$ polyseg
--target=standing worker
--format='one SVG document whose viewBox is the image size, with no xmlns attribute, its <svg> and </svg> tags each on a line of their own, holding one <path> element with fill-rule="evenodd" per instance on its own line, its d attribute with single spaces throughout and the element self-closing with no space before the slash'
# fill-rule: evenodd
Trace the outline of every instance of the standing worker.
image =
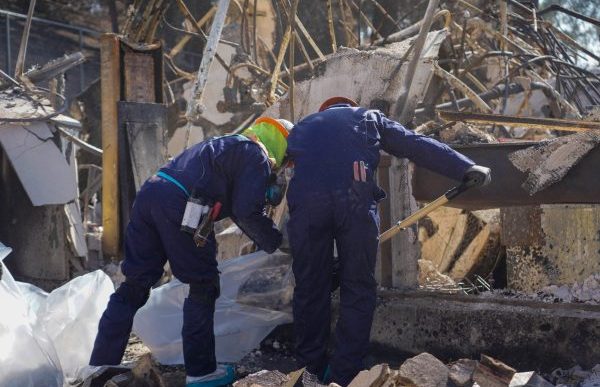
<svg viewBox="0 0 600 387">
<path fill-rule="evenodd" d="M 174 276 L 189 286 L 189 293 L 183 305 L 183 323 L 182 334 L 187 386 L 216 386 L 227 385 L 233 381 L 234 374 L 232 366 L 217 366 L 215 354 L 214 320 L 215 302 L 219 295 L 219 275 L 216 258 L 217 246 L 211 221 L 230 217 L 262 250 L 271 253 L 281 244 L 282 236 L 273 223 L 264 213 L 265 201 L 269 201 L 269 179 L 273 170 L 281 167 L 286 151 L 289 122 L 265 117 L 259 119 L 241 135 L 230 135 L 207 140 L 186 150 L 163 167 L 142 186 L 134 203 L 125 237 L 125 258 L 121 266 L 126 279 L 111 297 L 99 324 L 98 332 L 89 365 L 95 366 L 120 364 L 127 344 L 136 311 L 146 303 L 151 288 L 163 275 L 163 267 L 168 259 Z"/>
<path fill-rule="evenodd" d="M 324 102 L 317 113 L 308 116 L 296 124 L 288 140 L 288 155 L 295 166 L 287 195 L 290 216 L 288 228 L 296 287 L 294 291 L 293 308 L 297 358 L 299 367 L 308 367 L 306 381 L 334 382 L 346 387 L 363 367 L 363 360 L 366 356 L 376 299 L 376 284 L 374 273 L 378 245 L 379 223 L 376 203 L 386 196 L 373 180 L 379 161 L 381 149 L 399 158 L 408 158 L 420 166 L 459 181 L 476 177 L 485 185 L 490 181 L 490 169 L 476 165 L 469 159 L 444 144 L 406 129 L 400 124 L 385 117 L 380 111 L 361 108 L 352 100 L 342 97 L 334 97 Z M 330 309 L 334 240 L 340 262 L 340 311 L 335 333 L 335 349 L 330 360 L 327 356 L 327 346 L 330 333 L 331 314 Z"/>
</svg>

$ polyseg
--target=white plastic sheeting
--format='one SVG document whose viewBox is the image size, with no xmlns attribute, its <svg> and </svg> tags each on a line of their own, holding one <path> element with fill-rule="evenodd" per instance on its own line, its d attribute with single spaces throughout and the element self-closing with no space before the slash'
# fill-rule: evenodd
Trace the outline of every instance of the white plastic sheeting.
<svg viewBox="0 0 600 387">
<path fill-rule="evenodd" d="M 75 379 L 86 369 L 97 331 L 98 322 L 114 289 L 109 276 L 99 270 L 74 279 L 49 294 L 30 284 L 16 282 L 2 263 L 3 275 L 0 281 L 0 310 L 4 311 L 0 320 L 0 386 L 13 387 L 58 386 Z M 237 362 L 254 348 L 278 325 L 292 321 L 291 313 L 274 309 L 288 306 L 293 286 L 290 271 L 291 257 L 281 253 L 269 255 L 262 251 L 226 261 L 219 266 L 221 273 L 221 297 L 217 300 L 215 318 L 216 351 L 218 362 Z M 139 311 L 134 322 L 134 331 L 152 351 L 157 360 L 164 364 L 183 364 L 181 335 L 183 302 L 188 292 L 188 286 L 174 280 L 154 290 L 146 306 Z M 0 262 L 12 250 L 0 243 Z M 274 277 L 272 273 L 284 273 Z"/>
<path fill-rule="evenodd" d="M 30 310 L 28 301 L 23 295 L 19 286 L 1 261 L 3 274 L 0 283 L 0 309 L 2 313 L 0 320 L 0 385 L 8 387 L 62 386 L 63 378 L 59 360 L 53 345 L 44 331 L 36 323 L 36 316 Z M 12 251 L 0 242 L 0 261 Z"/>
<path fill-rule="evenodd" d="M 114 288 L 110 278 L 100 270 L 79 277 L 56 289 L 49 294 L 32 285 L 16 282 L 2 263 L 3 274 L 0 283 L 0 310 L 4 311 L 0 320 L 0 386 L 6 387 L 63 386 L 63 380 L 69 380 L 75 377 L 80 368 L 87 366 L 97 331 L 98 322 L 103 311 Z M 12 250 L 0 243 L 0 261 Z"/>
<path fill-rule="evenodd" d="M 240 286 L 262 269 L 280 266 L 284 257 L 282 253 L 270 255 L 262 251 L 221 262 L 219 266 L 221 273 L 221 295 L 216 302 L 215 321 L 216 351 L 217 362 L 237 362 L 253 349 L 278 325 L 292 321 L 291 315 L 286 312 L 241 304 L 236 301 Z M 152 351 L 157 360 L 164 364 L 183 364 L 181 332 L 183 321 L 183 304 L 188 292 L 188 286 L 174 279 L 169 283 L 153 290 L 147 304 L 138 312 L 134 321 L 133 330 Z M 281 282 L 280 292 L 287 295 L 294 282 Z"/>
<path fill-rule="evenodd" d="M 114 291 L 114 285 L 108 276 L 100 270 L 92 272 L 74 279 L 51 292 L 38 311 L 38 320 L 44 328 L 55 347 L 59 357 L 64 376 L 68 379 L 74 379 L 81 368 L 87 366 L 90 358 L 97 332 L 99 320 L 106 307 L 109 297 Z"/>
</svg>

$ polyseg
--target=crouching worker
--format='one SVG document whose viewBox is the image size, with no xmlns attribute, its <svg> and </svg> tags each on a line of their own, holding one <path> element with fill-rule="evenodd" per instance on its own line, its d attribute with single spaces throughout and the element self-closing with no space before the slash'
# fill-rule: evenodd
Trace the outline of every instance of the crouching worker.
<svg viewBox="0 0 600 387">
<path fill-rule="evenodd" d="M 306 381 L 334 382 L 346 387 L 363 367 L 363 360 L 367 353 L 376 298 L 376 284 L 374 273 L 378 246 L 379 224 L 377 202 L 386 196 L 374 181 L 381 150 L 397 157 L 407 158 L 421 166 L 456 180 L 476 178 L 483 184 L 490 181 L 490 169 L 474 165 L 472 161 L 449 147 L 430 138 L 416 134 L 384 116 L 380 111 L 361 108 L 353 101 L 342 97 L 327 100 L 317 113 L 307 116 L 296 124 L 288 139 L 288 155 L 295 166 L 287 194 L 290 216 L 288 228 L 295 281 L 293 308 L 297 359 L 299 367 L 307 367 Z M 327 354 L 331 318 L 330 305 L 334 242 L 337 250 L 339 260 L 340 300 L 339 316 L 335 333 L 335 349 L 330 359 Z"/>
<path fill-rule="evenodd" d="M 218 386 L 230 384 L 234 379 L 233 367 L 216 364 L 213 325 L 215 302 L 219 295 L 219 274 L 216 260 L 217 246 L 212 226 L 202 234 L 193 230 L 207 224 L 206 215 L 218 221 L 229 216 L 262 250 L 271 253 L 281 244 L 282 236 L 264 210 L 270 177 L 273 171 L 281 165 L 286 152 L 289 121 L 260 117 L 243 135 L 229 135 L 204 141 L 188 149 L 168 163 L 144 183 L 135 200 L 125 236 L 125 257 L 121 268 L 127 279 L 110 298 L 107 308 L 101 318 L 90 362 L 92 366 L 120 364 L 127 344 L 136 311 L 146 303 L 151 288 L 163 275 L 163 267 L 168 260 L 174 275 L 184 283 L 189 284 L 189 294 L 183 305 L 183 326 L 182 330 L 183 350 L 188 386 Z"/>
</svg>

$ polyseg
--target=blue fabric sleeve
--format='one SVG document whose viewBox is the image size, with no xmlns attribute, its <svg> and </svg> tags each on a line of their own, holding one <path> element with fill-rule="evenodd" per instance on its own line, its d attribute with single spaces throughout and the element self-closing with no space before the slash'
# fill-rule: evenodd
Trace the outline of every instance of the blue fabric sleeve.
<svg viewBox="0 0 600 387">
<path fill-rule="evenodd" d="M 221 162 L 230 162 L 232 187 L 230 195 L 232 202 L 232 218 L 241 230 L 257 244 L 259 248 L 269 253 L 273 252 L 281 245 L 282 235 L 271 220 L 265 213 L 265 197 L 270 169 L 267 157 L 256 144 L 248 142 L 236 146 L 234 150 L 230 151 Z M 224 169 L 230 169 L 224 166 Z"/>
<path fill-rule="evenodd" d="M 426 136 L 417 134 L 412 131 L 405 128 L 400 124 L 387 118 L 379 113 L 376 118 L 380 136 L 381 146 L 384 151 L 394 156 L 401 158 L 407 158 L 419 166 L 461 182 L 467 169 L 474 165 L 474 161 L 454 150 L 447 145 Z"/>
</svg>

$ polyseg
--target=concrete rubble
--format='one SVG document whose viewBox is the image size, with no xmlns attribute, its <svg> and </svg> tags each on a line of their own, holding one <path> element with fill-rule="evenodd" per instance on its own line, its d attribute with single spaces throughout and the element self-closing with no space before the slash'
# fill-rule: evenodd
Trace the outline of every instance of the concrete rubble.
<svg viewBox="0 0 600 387">
<path fill-rule="evenodd" d="M 534 293 L 530 293 L 500 289 L 496 289 L 486 293 L 482 293 L 483 297 L 503 296 L 512 298 L 532 300 L 536 300 L 547 303 L 557 303 L 561 302 L 574 303 L 581 303 L 593 305 L 600 305 L 600 274 L 594 274 L 586 278 L 582 283 L 576 282 L 571 285 L 552 285 L 544 287 Z"/>
<path fill-rule="evenodd" d="M 588 370 L 584 370 L 578 366 L 568 370 L 557 369 L 547 374 L 543 375 L 535 371 L 518 371 L 497 359 L 484 355 L 479 360 L 467 359 L 460 359 L 446 364 L 429 353 L 425 352 L 404 361 L 397 369 L 385 364 L 377 364 L 366 370 L 360 372 L 348 386 L 355 387 L 390 387 L 394 386 L 415 387 L 444 387 L 448 386 L 465 387 L 477 386 L 486 387 L 542 387 L 563 386 L 596 386 L 600 377 L 600 364 Z M 260 370 L 237 381 L 233 386 L 240 387 L 279 387 L 288 386 L 291 373 L 287 375 L 278 371 Z M 324 386 L 316 382 L 309 387 Z M 330 387 L 336 386 L 332 383 Z"/>
</svg>

